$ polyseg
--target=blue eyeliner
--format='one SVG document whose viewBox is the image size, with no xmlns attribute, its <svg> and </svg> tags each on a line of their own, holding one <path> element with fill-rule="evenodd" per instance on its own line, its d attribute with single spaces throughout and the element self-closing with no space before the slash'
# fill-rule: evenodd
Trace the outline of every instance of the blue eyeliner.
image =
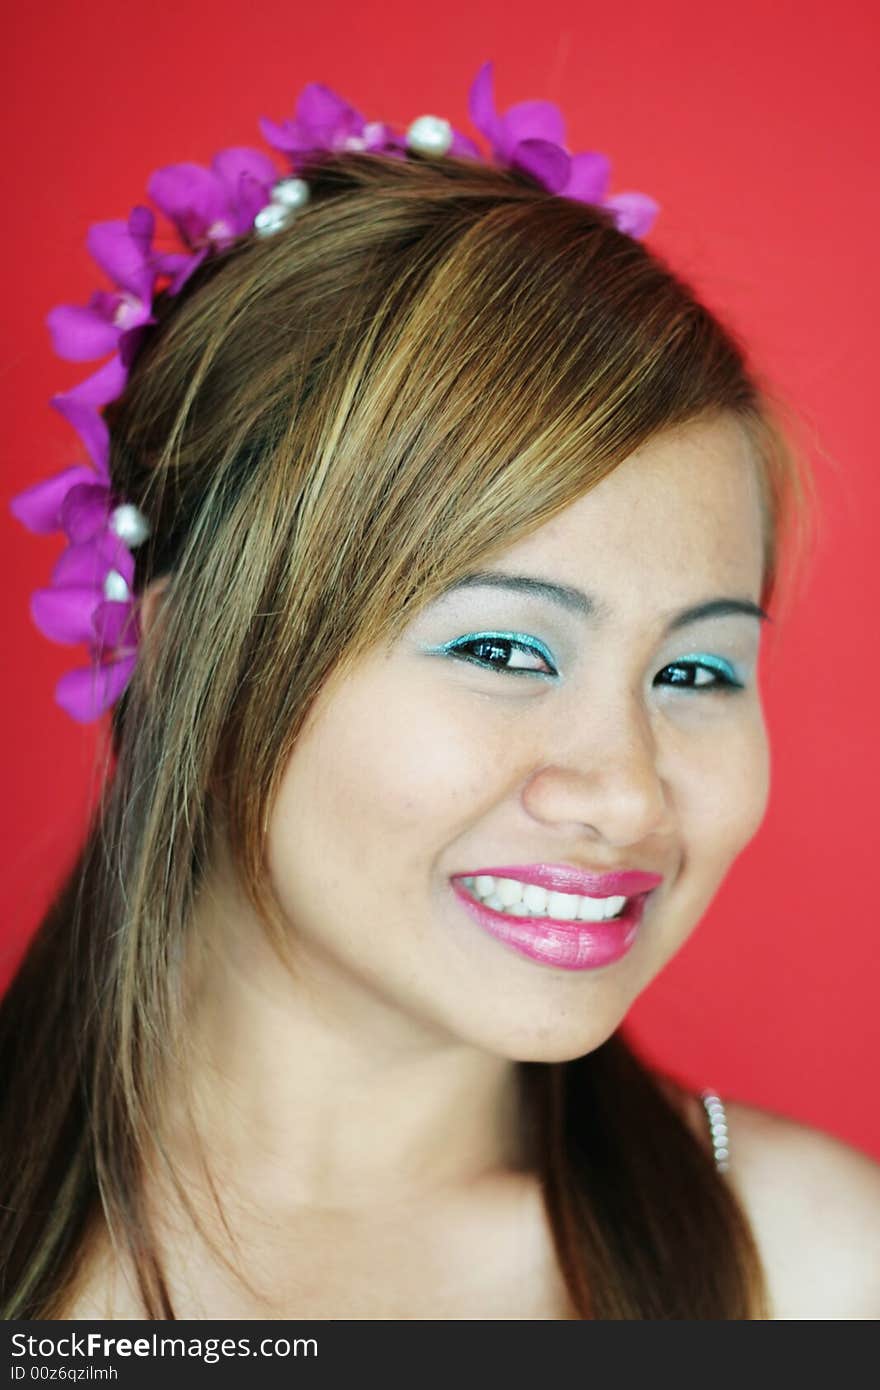
<svg viewBox="0 0 880 1390">
<path fill-rule="evenodd" d="M 734 687 L 744 688 L 744 683 L 735 669 L 729 662 L 722 658 L 704 653 L 692 653 L 678 658 L 668 664 L 674 666 L 690 663 L 709 668 L 718 672 Z"/>
<path fill-rule="evenodd" d="M 506 674 L 538 676 L 556 679 L 559 675 L 554 658 L 544 643 L 531 634 L 507 630 L 479 630 L 458 636 L 443 644 L 422 648 L 429 655 L 454 655 L 482 669 L 494 670 Z M 692 652 L 668 663 L 666 669 L 691 665 L 717 673 L 719 679 L 709 685 L 680 685 L 676 688 L 695 693 L 707 693 L 711 691 L 722 693 L 745 689 L 745 684 L 737 670 L 728 660 L 711 654 Z M 524 667 L 502 666 L 468 654 L 463 649 L 474 642 L 494 641 L 506 643 L 538 654 L 552 670 L 540 671 Z"/>
<path fill-rule="evenodd" d="M 512 667 L 494 667 L 490 663 L 467 657 L 462 658 L 486 669 L 493 669 L 507 673 L 547 677 L 556 676 L 556 663 L 549 650 L 544 643 L 532 635 L 508 630 L 480 630 L 475 632 L 458 636 L 446 643 L 424 649 L 430 654 L 449 654 L 470 643 L 478 641 L 503 641 L 536 652 L 553 670 L 548 672 Z"/>
</svg>

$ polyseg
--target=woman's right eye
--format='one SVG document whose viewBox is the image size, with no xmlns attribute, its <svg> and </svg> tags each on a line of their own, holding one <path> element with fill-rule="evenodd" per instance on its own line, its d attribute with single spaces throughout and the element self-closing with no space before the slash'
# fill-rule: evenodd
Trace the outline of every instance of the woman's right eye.
<svg viewBox="0 0 880 1390">
<path fill-rule="evenodd" d="M 548 649 L 537 639 L 526 634 L 503 632 L 480 632 L 455 639 L 438 649 L 450 655 L 487 669 L 519 675 L 558 675 L 557 671 Z"/>
</svg>

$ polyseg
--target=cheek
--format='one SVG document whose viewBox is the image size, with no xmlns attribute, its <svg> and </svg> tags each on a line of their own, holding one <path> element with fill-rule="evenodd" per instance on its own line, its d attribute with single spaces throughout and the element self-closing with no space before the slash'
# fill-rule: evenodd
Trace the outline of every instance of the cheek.
<svg viewBox="0 0 880 1390">
<path fill-rule="evenodd" d="M 694 868 L 704 867 L 707 876 L 720 880 L 732 862 L 754 836 L 764 819 L 769 798 L 770 776 L 769 745 L 761 708 L 756 704 L 746 719 L 733 730 L 727 731 L 716 740 L 708 739 L 706 747 L 690 768 L 683 810 L 685 825 L 685 847 Z"/>
<path fill-rule="evenodd" d="M 369 891 L 375 882 L 397 881 L 399 891 L 406 891 L 407 866 L 429 866 L 498 793 L 498 777 L 504 766 L 501 750 L 479 736 L 473 721 L 451 692 L 432 689 L 420 680 L 382 679 L 382 674 L 343 684 L 309 724 L 293 752 L 283 780 L 270 831 L 275 858 L 285 855 L 288 870 L 313 874 L 316 867 L 337 892 Z"/>
</svg>

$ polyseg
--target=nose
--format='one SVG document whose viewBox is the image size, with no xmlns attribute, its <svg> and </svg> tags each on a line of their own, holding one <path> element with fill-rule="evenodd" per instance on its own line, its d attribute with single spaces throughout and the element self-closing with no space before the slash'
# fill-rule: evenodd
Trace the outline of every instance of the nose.
<svg viewBox="0 0 880 1390">
<path fill-rule="evenodd" d="M 661 765 L 656 736 L 644 707 L 634 700 L 601 717 L 580 716 L 554 749 L 551 758 L 532 773 L 522 791 L 522 802 L 529 816 L 545 825 L 582 836 L 585 832 L 620 851 L 645 839 L 669 834 L 674 823 L 671 793 Z"/>
</svg>

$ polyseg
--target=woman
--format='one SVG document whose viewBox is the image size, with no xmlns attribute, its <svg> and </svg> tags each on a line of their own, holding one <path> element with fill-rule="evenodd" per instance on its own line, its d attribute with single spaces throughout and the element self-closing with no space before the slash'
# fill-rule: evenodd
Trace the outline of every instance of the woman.
<svg viewBox="0 0 880 1390">
<path fill-rule="evenodd" d="M 461 154 L 339 149 L 293 167 L 308 177 L 309 205 L 262 236 L 241 232 L 158 297 L 120 396 L 105 401 L 111 487 L 150 521 L 133 576 L 141 648 L 113 712 L 113 769 L 82 855 L 38 933 L 0 1010 L 3 1171 L 0 1228 L 6 1318 L 875 1318 L 879 1172 L 870 1159 L 822 1133 L 738 1103 L 728 1105 L 729 1144 L 713 1146 L 701 1099 L 639 1060 L 620 1032 L 630 1005 L 687 939 L 765 813 L 768 746 L 757 682 L 760 635 L 778 577 L 781 538 L 803 495 L 796 464 L 732 336 L 603 204 L 554 195 L 523 167 L 489 167 Z"/>
</svg>

